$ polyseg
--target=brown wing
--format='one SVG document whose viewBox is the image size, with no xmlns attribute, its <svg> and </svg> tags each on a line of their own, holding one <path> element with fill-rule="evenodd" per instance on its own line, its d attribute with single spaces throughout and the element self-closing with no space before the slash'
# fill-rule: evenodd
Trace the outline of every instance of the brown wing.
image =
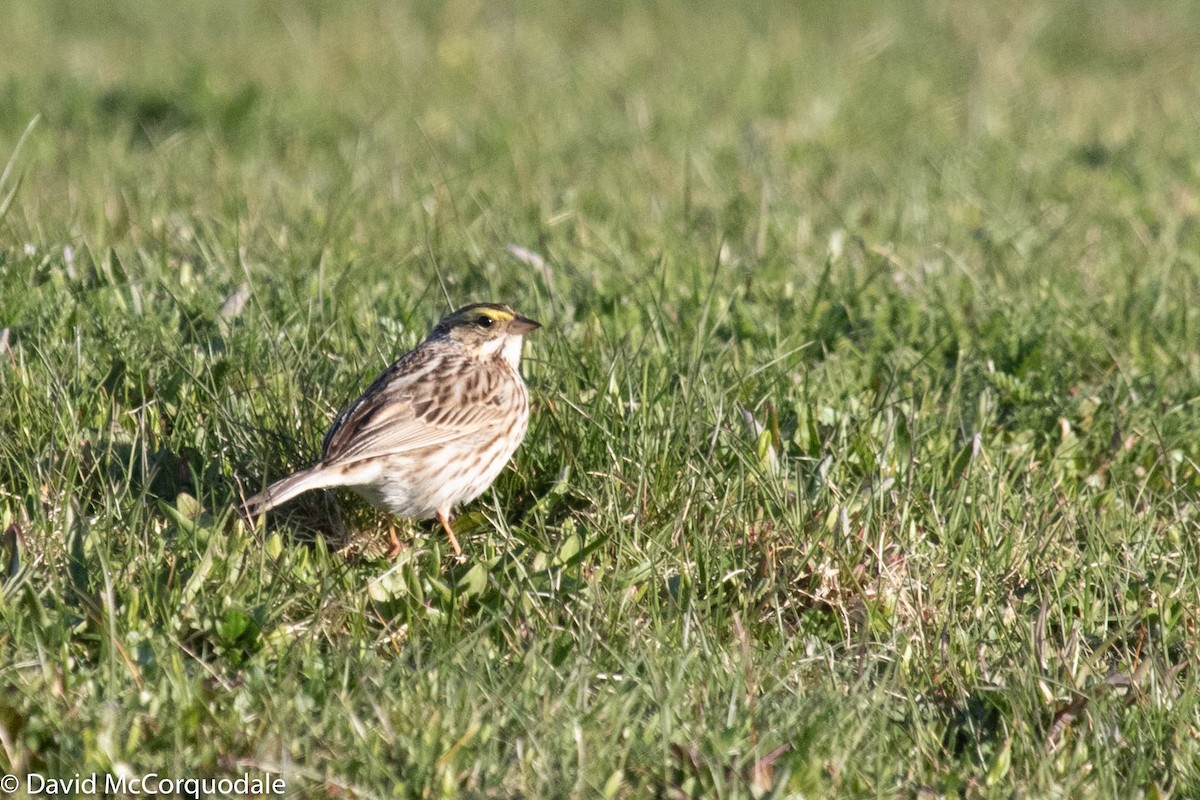
<svg viewBox="0 0 1200 800">
<path fill-rule="evenodd" d="M 354 461 L 437 446 L 474 436 L 508 423 L 516 376 L 504 374 L 502 370 L 472 362 L 455 353 L 419 348 L 403 357 L 386 370 L 359 399 L 340 414 L 326 436 L 323 447 L 325 463 Z"/>
</svg>

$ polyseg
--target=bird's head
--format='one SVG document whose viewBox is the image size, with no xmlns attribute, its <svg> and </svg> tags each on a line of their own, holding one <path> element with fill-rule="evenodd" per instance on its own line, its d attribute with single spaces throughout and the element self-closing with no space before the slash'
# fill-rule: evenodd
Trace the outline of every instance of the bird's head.
<svg viewBox="0 0 1200 800">
<path fill-rule="evenodd" d="M 448 339 L 466 350 L 483 358 L 499 356 L 515 368 L 519 364 L 523 336 L 540 327 L 539 323 L 522 315 L 509 306 L 501 304 L 479 303 L 463 307 L 442 318 L 430 335 L 430 339 L 439 338 Z"/>
</svg>

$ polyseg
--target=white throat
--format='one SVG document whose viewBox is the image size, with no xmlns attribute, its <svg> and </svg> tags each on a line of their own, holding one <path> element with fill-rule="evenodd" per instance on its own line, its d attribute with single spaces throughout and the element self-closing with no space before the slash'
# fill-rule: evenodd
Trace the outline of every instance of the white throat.
<svg viewBox="0 0 1200 800">
<path fill-rule="evenodd" d="M 522 353 L 523 337 L 519 335 L 509 334 L 485 343 L 480 349 L 484 355 L 489 356 L 499 355 L 505 362 L 515 370 L 519 365 Z"/>
</svg>

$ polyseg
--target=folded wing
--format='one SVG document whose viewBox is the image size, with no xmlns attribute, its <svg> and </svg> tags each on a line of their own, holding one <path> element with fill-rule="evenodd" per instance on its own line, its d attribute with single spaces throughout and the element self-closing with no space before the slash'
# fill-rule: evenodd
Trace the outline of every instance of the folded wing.
<svg viewBox="0 0 1200 800">
<path fill-rule="evenodd" d="M 513 399 L 512 382 L 497 374 L 481 374 L 473 370 L 474 380 L 455 381 L 451 376 L 461 374 L 453 357 L 447 357 L 432 371 L 429 364 L 409 365 L 402 372 L 399 361 L 386 371 L 357 402 L 346 409 L 335 421 L 324 442 L 324 463 L 344 463 L 438 446 L 486 434 L 511 421 L 509 407 Z"/>
</svg>

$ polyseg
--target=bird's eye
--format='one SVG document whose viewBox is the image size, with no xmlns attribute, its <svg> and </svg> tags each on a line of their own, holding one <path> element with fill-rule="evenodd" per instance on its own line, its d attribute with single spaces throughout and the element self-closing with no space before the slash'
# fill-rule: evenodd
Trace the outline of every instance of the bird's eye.
<svg viewBox="0 0 1200 800">
<path fill-rule="evenodd" d="M 494 322 L 492 318 L 486 315 L 481 315 L 476 319 L 476 324 L 483 328 L 487 328 L 491 326 Z"/>
</svg>

